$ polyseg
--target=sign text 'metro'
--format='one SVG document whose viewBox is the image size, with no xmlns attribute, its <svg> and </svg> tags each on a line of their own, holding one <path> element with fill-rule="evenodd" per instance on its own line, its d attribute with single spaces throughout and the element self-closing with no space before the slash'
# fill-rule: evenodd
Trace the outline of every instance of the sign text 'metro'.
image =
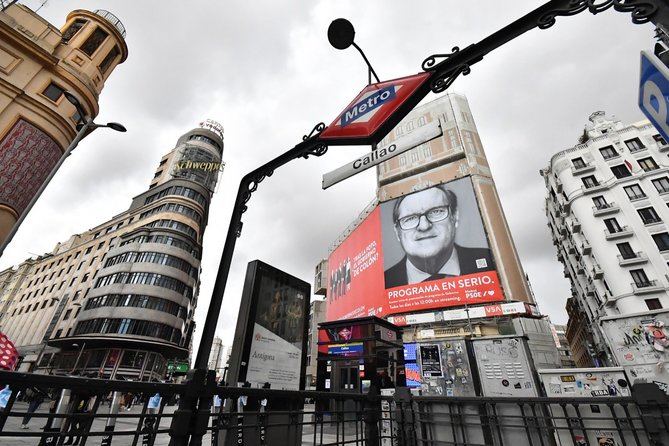
<svg viewBox="0 0 669 446">
<path fill-rule="evenodd" d="M 341 117 L 341 126 L 344 127 L 387 102 L 396 98 L 395 89 L 395 85 L 390 85 L 388 87 L 375 91 L 370 95 L 361 100 L 343 113 Z"/>
</svg>

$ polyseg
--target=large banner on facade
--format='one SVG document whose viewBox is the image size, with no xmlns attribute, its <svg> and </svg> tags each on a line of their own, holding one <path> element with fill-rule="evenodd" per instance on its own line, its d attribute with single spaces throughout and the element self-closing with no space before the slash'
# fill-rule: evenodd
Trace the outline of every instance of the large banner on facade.
<svg viewBox="0 0 669 446">
<path fill-rule="evenodd" d="M 470 177 L 466 177 L 448 183 L 435 186 L 382 203 L 365 219 L 329 257 L 327 319 L 333 320 L 374 315 L 378 316 L 504 300 Z"/>
</svg>

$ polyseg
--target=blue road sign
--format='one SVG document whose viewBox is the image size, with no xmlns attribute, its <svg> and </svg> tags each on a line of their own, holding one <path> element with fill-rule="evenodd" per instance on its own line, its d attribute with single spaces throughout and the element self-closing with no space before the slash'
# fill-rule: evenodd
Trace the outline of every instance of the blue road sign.
<svg viewBox="0 0 669 446">
<path fill-rule="evenodd" d="M 645 51 L 641 51 L 640 87 L 639 90 L 639 106 L 641 110 L 652 123 L 666 141 L 669 141 L 669 106 L 669 68 L 653 54 L 649 53 Z"/>
</svg>

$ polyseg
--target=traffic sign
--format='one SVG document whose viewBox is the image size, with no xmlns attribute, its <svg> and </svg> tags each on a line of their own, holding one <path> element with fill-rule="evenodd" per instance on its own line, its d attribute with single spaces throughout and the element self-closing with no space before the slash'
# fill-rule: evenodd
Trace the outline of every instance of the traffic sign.
<svg viewBox="0 0 669 446">
<path fill-rule="evenodd" d="M 388 120 L 412 95 L 430 77 L 431 73 L 420 73 L 415 75 L 369 85 L 362 90 L 356 97 L 334 121 L 318 136 L 326 141 L 359 139 L 371 138 Z"/>
<path fill-rule="evenodd" d="M 639 90 L 639 106 L 641 110 L 652 123 L 666 141 L 669 141 L 669 125 L 668 120 L 669 116 L 668 112 L 669 108 L 669 68 L 653 54 L 649 53 L 645 51 L 641 51 L 640 87 Z"/>
<path fill-rule="evenodd" d="M 358 158 L 335 170 L 324 174 L 322 182 L 322 188 L 325 189 L 335 184 L 403 153 L 417 146 L 442 135 L 443 133 L 439 121 L 434 121 L 416 129 L 404 136 L 399 138 L 389 145 L 378 148 L 370 153 Z"/>
</svg>

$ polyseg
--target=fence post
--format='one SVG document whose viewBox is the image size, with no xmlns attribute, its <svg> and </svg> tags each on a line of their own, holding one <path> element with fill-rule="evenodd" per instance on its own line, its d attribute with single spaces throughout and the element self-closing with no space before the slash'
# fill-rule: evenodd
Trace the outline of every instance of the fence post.
<svg viewBox="0 0 669 446">
<path fill-rule="evenodd" d="M 636 404 L 641 415 L 641 420 L 648 435 L 655 445 L 669 445 L 669 396 L 654 383 L 638 383 L 632 385 L 631 394 Z"/>
<path fill-rule="evenodd" d="M 187 379 L 184 385 L 184 390 L 179 396 L 179 404 L 177 410 L 174 412 L 170 429 L 170 439 L 169 446 L 187 446 L 190 436 L 193 432 L 193 416 L 197 409 L 198 398 L 204 387 L 204 382 L 206 375 L 206 370 L 193 369 L 188 372 Z"/>
<path fill-rule="evenodd" d="M 409 387 L 397 387 L 393 397 L 396 407 L 396 412 L 395 419 L 398 420 L 397 437 L 399 446 L 412 446 L 416 444 L 416 432 L 414 424 L 412 396 Z"/>
<path fill-rule="evenodd" d="M 372 385 L 364 400 L 363 411 L 363 416 L 365 440 L 365 446 L 380 446 L 379 427 L 380 399 L 378 393 L 380 392 L 376 386 Z"/>
</svg>

